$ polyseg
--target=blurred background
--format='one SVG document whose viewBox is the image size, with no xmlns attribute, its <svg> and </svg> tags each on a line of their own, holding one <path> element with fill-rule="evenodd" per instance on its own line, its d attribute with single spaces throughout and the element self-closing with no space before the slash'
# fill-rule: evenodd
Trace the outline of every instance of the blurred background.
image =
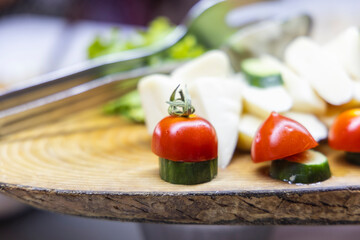
<svg viewBox="0 0 360 240">
<path fill-rule="evenodd" d="M 156 16 L 166 16 L 175 24 L 180 22 L 191 7 L 197 1 L 193 0 L 176 1 L 156 0 L 89 0 L 56 0 L 52 1 L 40 0 L 0 0 L 0 50 L 1 54 L 0 61 L 0 81 L 4 86 L 11 85 L 29 78 L 83 61 L 87 59 L 87 49 L 97 34 L 106 36 L 113 27 L 121 27 L 125 33 L 129 25 L 146 27 Z"/>
<path fill-rule="evenodd" d="M 124 32 L 131 31 L 134 27 L 144 28 L 158 16 L 166 16 L 172 24 L 180 24 L 189 9 L 198 1 L 194 0 L 53 0 L 0 0 L 0 87 L 4 89 L 10 89 L 18 83 L 22 83 L 33 77 L 59 69 L 71 66 L 86 60 L 90 57 L 89 48 L 96 40 L 97 36 L 107 36 L 114 27 L 119 27 Z M 357 239 L 360 233 L 360 229 L 356 226 L 287 226 L 265 227 L 225 226 L 187 226 L 129 223 L 116 222 L 81 218 L 56 214 L 30 208 L 0 194 L 0 239 L 10 240 L 17 239 L 34 239 L 38 240 L 47 239 L 133 239 L 137 240 L 148 239 L 188 239 L 282 239 L 286 238 L 297 239 Z M 312 35 L 319 42 L 325 41 L 348 26 L 360 24 L 360 1 L 352 0 L 305 0 L 301 1 L 291 0 L 266 2 L 273 4 L 263 8 L 262 13 L 266 13 L 267 8 L 271 13 L 275 8 L 276 12 L 301 11 L 309 13 L 314 18 L 314 27 Z M 253 3 L 262 1 L 238 0 L 239 5 L 247 6 Z M 255 14 L 254 10 L 249 9 L 248 15 Z"/>
</svg>

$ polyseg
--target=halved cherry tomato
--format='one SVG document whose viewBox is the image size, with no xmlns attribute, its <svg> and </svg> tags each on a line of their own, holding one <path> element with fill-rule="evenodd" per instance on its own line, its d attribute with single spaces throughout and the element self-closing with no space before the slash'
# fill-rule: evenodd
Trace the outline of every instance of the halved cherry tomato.
<svg viewBox="0 0 360 240">
<path fill-rule="evenodd" d="M 311 135 L 306 128 L 299 123 L 293 120 L 278 114 L 279 113 L 272 112 L 270 116 L 263 123 L 258 130 L 252 143 L 251 154 L 252 159 L 255 163 L 280 159 L 299 153 L 317 146 L 318 144 Z"/>
<path fill-rule="evenodd" d="M 173 116 L 168 116 L 161 120 L 155 128 L 152 139 L 152 151 L 157 155 L 162 158 L 174 161 L 194 162 L 210 160 L 217 158 L 217 138 L 216 133 L 212 125 L 206 120 L 193 114 L 187 117 Z"/>
<path fill-rule="evenodd" d="M 330 129 L 329 133 L 328 142 L 330 146 L 335 149 L 340 150 L 351 152 L 360 152 L 360 108 L 348 110 L 340 114 L 335 120 Z"/>
</svg>

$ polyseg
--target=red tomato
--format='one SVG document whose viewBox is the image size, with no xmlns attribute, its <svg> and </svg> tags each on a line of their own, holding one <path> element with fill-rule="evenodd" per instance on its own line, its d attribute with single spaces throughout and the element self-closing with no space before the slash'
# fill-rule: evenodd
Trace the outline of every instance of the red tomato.
<svg viewBox="0 0 360 240">
<path fill-rule="evenodd" d="M 217 138 L 216 133 L 212 125 L 208 121 L 193 114 L 187 117 L 171 116 L 166 117 L 160 121 L 156 127 L 155 127 L 152 139 L 152 151 L 157 155 L 162 158 L 175 161 L 193 162 L 209 160 L 213 159 L 217 157 Z"/>
<path fill-rule="evenodd" d="M 339 115 L 335 120 L 333 124 L 330 129 L 329 133 L 328 142 L 330 146 L 335 149 L 342 150 L 350 152 L 360 152 L 360 109 L 352 109 L 344 112 Z"/>
<path fill-rule="evenodd" d="M 251 154 L 252 159 L 255 163 L 280 159 L 296 154 L 317 146 L 318 144 L 311 135 L 306 128 L 299 123 L 291 119 L 285 117 L 274 112 L 273 111 L 269 117 L 263 123 L 258 130 L 252 143 Z"/>
</svg>

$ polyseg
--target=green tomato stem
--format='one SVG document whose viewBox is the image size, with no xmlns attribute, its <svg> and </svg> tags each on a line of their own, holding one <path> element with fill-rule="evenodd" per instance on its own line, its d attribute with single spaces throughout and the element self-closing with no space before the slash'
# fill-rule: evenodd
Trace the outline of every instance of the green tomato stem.
<svg viewBox="0 0 360 240">
<path fill-rule="evenodd" d="M 168 109 L 168 113 L 173 116 L 187 117 L 194 113 L 195 112 L 195 108 L 191 105 L 191 98 L 189 93 L 188 92 L 186 85 L 185 85 L 184 89 L 180 89 L 179 92 L 180 98 L 174 98 L 176 97 L 176 93 L 179 88 L 180 85 L 178 85 L 171 95 L 170 97 L 170 101 L 166 102 L 170 105 Z"/>
</svg>

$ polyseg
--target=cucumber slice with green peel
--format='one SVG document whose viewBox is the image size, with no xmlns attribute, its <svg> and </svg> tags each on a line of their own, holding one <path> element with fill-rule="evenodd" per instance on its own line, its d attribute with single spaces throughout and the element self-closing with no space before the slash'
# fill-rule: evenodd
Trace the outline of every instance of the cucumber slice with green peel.
<svg viewBox="0 0 360 240">
<path fill-rule="evenodd" d="M 263 59 L 253 58 L 244 60 L 241 64 L 241 68 L 245 75 L 246 79 L 250 85 L 255 87 L 266 88 L 276 86 L 283 85 L 282 77 L 280 71 L 272 64 Z"/>
<path fill-rule="evenodd" d="M 353 164 L 360 165 L 360 153 L 352 152 L 346 152 L 345 157 L 345 159 L 349 162 Z"/>
<path fill-rule="evenodd" d="M 270 169 L 270 176 L 277 179 L 291 183 L 299 183 L 308 184 L 323 181 L 331 177 L 330 168 L 328 162 L 327 157 L 321 153 L 313 150 L 309 150 L 289 157 L 285 159 L 276 160 L 272 162 Z"/>
<path fill-rule="evenodd" d="M 174 161 L 162 158 L 159 158 L 160 170 L 160 176 L 164 181 L 169 182 L 175 184 L 192 185 L 197 184 L 208 182 L 217 176 L 218 162 L 217 158 L 211 160 L 196 162 L 184 162 Z"/>
</svg>

